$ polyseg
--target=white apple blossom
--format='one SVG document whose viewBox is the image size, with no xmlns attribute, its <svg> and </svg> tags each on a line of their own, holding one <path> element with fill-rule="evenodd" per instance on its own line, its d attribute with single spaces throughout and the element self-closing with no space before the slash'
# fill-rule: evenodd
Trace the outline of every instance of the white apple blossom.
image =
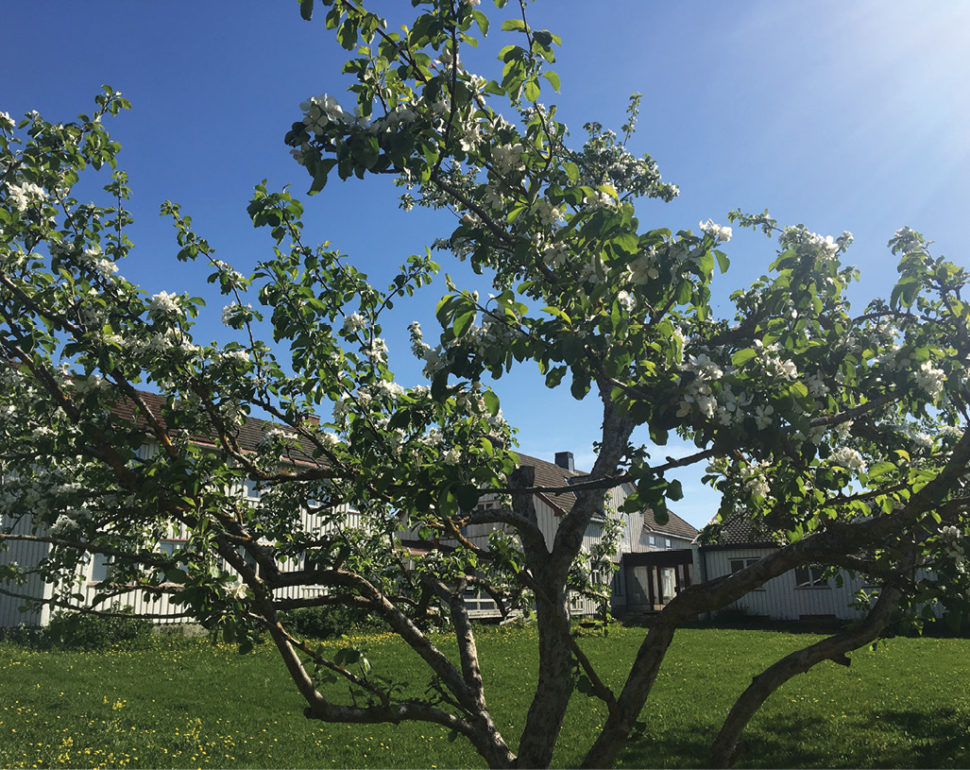
<svg viewBox="0 0 970 770">
<path fill-rule="evenodd" d="M 567 264 L 569 256 L 569 249 L 565 242 L 548 243 L 543 245 L 543 261 L 550 269 L 559 269 L 563 267 Z"/>
<path fill-rule="evenodd" d="M 935 397 L 942 392 L 946 377 L 944 371 L 937 368 L 927 361 L 922 364 L 913 374 L 917 384 L 921 388 L 931 397 Z"/>
<path fill-rule="evenodd" d="M 768 428 L 773 422 L 774 408 L 770 405 L 760 405 L 755 408 L 754 419 L 757 427 L 762 430 Z"/>
<path fill-rule="evenodd" d="M 318 434 L 319 441 L 327 448 L 332 450 L 340 443 L 339 438 L 336 434 L 327 431 Z"/>
<path fill-rule="evenodd" d="M 42 187 L 30 182 L 25 182 L 20 185 L 9 183 L 7 185 L 7 200 L 13 207 L 19 211 L 25 211 L 31 204 L 41 202 L 47 199 L 48 193 Z"/>
<path fill-rule="evenodd" d="M 526 168 L 523 159 L 524 148 L 520 142 L 513 145 L 495 145 L 491 150 L 493 166 L 498 173 L 505 175 L 515 171 L 522 171 Z"/>
<path fill-rule="evenodd" d="M 544 226 L 551 226 L 558 223 L 561 219 L 562 215 L 559 209 L 554 207 L 543 197 L 535 201 L 533 208 L 536 213 L 539 220 Z"/>
<path fill-rule="evenodd" d="M 399 397 L 404 394 L 405 389 L 397 383 L 380 380 L 370 388 L 376 394 L 385 397 L 394 399 Z"/>
<path fill-rule="evenodd" d="M 231 303 L 222 308 L 221 319 L 223 324 L 230 326 L 248 317 L 253 308 L 250 304 L 243 306 L 238 303 Z"/>
<path fill-rule="evenodd" d="M 630 263 L 629 267 L 631 274 L 631 281 L 637 284 L 644 284 L 648 282 L 659 278 L 659 272 L 657 268 L 655 257 L 655 252 L 653 249 L 639 256 Z"/>
<path fill-rule="evenodd" d="M 365 324 L 365 318 L 359 313 L 355 312 L 346 316 L 343 325 L 343 330 L 348 333 L 352 334 L 357 332 L 364 328 Z"/>
<path fill-rule="evenodd" d="M 248 363 L 251 359 L 250 355 L 247 350 L 239 349 L 234 349 L 232 350 L 224 351 L 219 354 L 220 358 L 226 361 Z"/>
<path fill-rule="evenodd" d="M 847 447 L 841 447 L 832 453 L 831 460 L 836 464 L 851 471 L 865 472 L 866 468 L 866 464 L 862 456 L 857 450 Z"/>
<path fill-rule="evenodd" d="M 94 270 L 105 279 L 118 272 L 118 267 L 116 263 L 108 259 L 102 258 L 94 261 L 93 266 Z"/>
<path fill-rule="evenodd" d="M 636 307 L 636 300 L 626 290 L 621 290 L 617 295 L 617 301 L 625 312 L 632 313 Z"/>
<path fill-rule="evenodd" d="M 50 534 L 55 537 L 62 537 L 70 535 L 78 529 L 78 522 L 70 516 L 66 514 L 60 514 L 49 530 Z"/>
<path fill-rule="evenodd" d="M 715 223 L 710 219 L 705 222 L 700 222 L 699 226 L 701 230 L 714 236 L 715 240 L 722 242 L 727 242 L 731 240 L 733 232 L 732 228 L 728 226 L 722 226 Z"/>
<path fill-rule="evenodd" d="M 330 123 L 350 123 L 350 117 L 340 106 L 336 99 L 325 94 L 312 98 L 300 104 L 300 108 L 304 113 L 303 123 L 309 130 L 316 134 L 322 134 Z"/>
<path fill-rule="evenodd" d="M 385 360 L 388 350 L 386 343 L 383 338 L 375 337 L 368 345 L 364 347 L 362 353 L 372 360 L 377 361 Z"/>
<path fill-rule="evenodd" d="M 152 296 L 149 307 L 148 312 L 153 321 L 157 322 L 165 320 L 174 315 L 180 315 L 182 311 L 178 301 L 178 295 L 163 291 Z"/>
</svg>

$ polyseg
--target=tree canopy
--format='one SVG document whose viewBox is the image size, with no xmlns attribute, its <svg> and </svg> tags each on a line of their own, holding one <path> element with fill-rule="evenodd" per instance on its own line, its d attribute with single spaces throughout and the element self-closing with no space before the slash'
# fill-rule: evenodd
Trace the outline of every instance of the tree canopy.
<svg viewBox="0 0 970 770">
<path fill-rule="evenodd" d="M 872 641 L 900 603 L 914 607 L 966 595 L 968 416 L 966 271 L 932 253 L 922 235 L 902 227 L 889 242 L 901 275 L 890 297 L 853 312 L 845 294 L 856 273 L 841 262 L 852 236 L 827 237 L 759 215 L 732 212 L 730 225 L 757 228 L 777 241 L 777 257 L 759 281 L 733 294 L 731 317 L 711 310 L 711 282 L 727 269 L 732 227 L 708 220 L 689 232 L 640 223 L 637 201 L 676 197 L 651 158 L 628 151 L 641 103 L 636 96 L 618 133 L 591 121 L 577 142 L 546 103 L 561 86 L 554 69 L 559 37 L 531 26 L 525 12 L 492 31 L 508 39 L 495 72 L 481 76 L 464 68 L 462 53 L 491 31 L 477 0 L 414 0 L 411 19 L 388 19 L 350 0 L 301 0 L 302 18 L 325 26 L 347 52 L 348 94 L 310 97 L 285 139 L 315 192 L 349 177 L 393 176 L 403 204 L 453 211 L 455 228 L 429 245 L 489 278 L 495 291 L 486 298 L 451 281 L 437 305 L 438 331 L 411 325 L 412 352 L 424 362 L 425 384 L 403 388 L 390 370 L 381 324 L 388 309 L 426 291 L 439 266 L 430 252 L 407 257 L 388 287 L 377 287 L 334 247 L 303 242 L 304 205 L 288 191 L 257 186 L 248 210 L 256 228 L 268 228 L 272 250 L 249 276 L 222 261 L 174 202 L 162 207 L 175 224 L 178 260 L 208 263 L 210 283 L 229 301 L 221 315 L 234 339 L 206 344 L 192 336 L 202 299 L 165 291 L 149 296 L 123 277 L 129 188 L 105 123 L 129 103 L 107 86 L 92 112 L 68 123 L 0 115 L 0 454 L 5 542 L 32 541 L 50 546 L 38 565 L 3 564 L 0 576 L 15 584 L 34 572 L 57 586 L 53 604 L 75 604 L 77 565 L 97 553 L 115 565 L 98 590 L 103 606 L 132 590 L 169 597 L 178 610 L 245 648 L 262 634 L 271 637 L 314 719 L 366 723 L 424 719 L 466 737 L 491 766 L 548 766 L 566 706 L 578 690 L 606 702 L 609 714 L 583 762 L 610 766 L 631 736 L 677 626 L 720 608 L 796 566 L 820 563 L 862 573 L 883 588 L 860 625 L 771 668 L 739 700 L 715 745 L 711 762 L 728 763 L 740 729 L 767 694 L 794 673 Z M 663 522 L 667 503 L 683 496 L 678 470 L 701 464 L 722 498 L 720 520 L 743 516 L 780 548 L 745 570 L 683 589 L 658 616 L 619 691 L 602 682 L 569 629 L 569 590 L 598 592 L 588 573 L 576 579 L 584 533 L 611 488 L 630 484 L 625 511 L 649 509 Z M 517 466 L 512 432 L 501 416 L 499 380 L 514 367 L 537 365 L 547 384 L 603 406 L 596 460 L 547 548 L 533 506 L 534 481 Z M 522 735 L 502 736 L 490 709 L 463 594 L 472 586 L 534 614 L 539 631 L 539 679 Z M 402 697 L 392 671 L 377 671 L 352 647 L 331 658 L 289 630 L 284 610 L 340 604 L 379 615 L 428 665 L 426 698 Z M 74 187 L 104 166 L 113 170 L 99 202 L 83 203 Z M 404 528 L 449 546 L 415 555 L 400 546 Z M 437 648 L 428 628 L 448 628 L 459 646 L 457 662 Z M 663 449 L 672 434 L 695 445 L 689 456 L 669 459 Z M 464 535 L 476 523 L 497 527 L 486 541 Z M 185 542 L 175 552 L 158 548 L 173 533 Z M 650 444 L 631 440 L 640 426 L 649 430 Z M 258 501 L 239 493 L 255 482 Z M 476 508 L 486 493 L 499 504 Z M 246 436 L 259 418 L 259 440 Z"/>
</svg>

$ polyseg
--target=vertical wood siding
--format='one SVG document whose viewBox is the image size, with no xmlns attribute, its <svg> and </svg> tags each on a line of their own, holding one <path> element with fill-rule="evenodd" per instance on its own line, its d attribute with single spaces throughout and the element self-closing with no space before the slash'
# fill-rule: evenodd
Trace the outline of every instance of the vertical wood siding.
<svg viewBox="0 0 970 770">
<path fill-rule="evenodd" d="M 833 616 L 839 619 L 847 620 L 859 617 L 859 610 L 852 606 L 857 592 L 866 585 L 863 581 L 843 573 L 841 587 L 834 578 L 829 579 L 827 587 L 798 588 L 793 570 L 767 581 L 762 588 L 751 592 L 731 605 L 728 609 L 738 609 L 748 614 L 782 620 L 799 620 L 806 616 Z M 731 573 L 730 560 L 735 559 L 760 558 L 774 551 L 769 548 L 736 549 L 700 551 L 701 556 L 706 562 L 708 579 Z"/>
<path fill-rule="evenodd" d="M 0 551 L 0 564 L 7 565 L 15 563 L 23 567 L 35 567 L 49 550 L 47 544 L 21 541 L 8 541 L 8 549 Z M 43 623 L 40 610 L 33 610 L 21 613 L 19 609 L 24 602 L 21 598 L 0 594 L 0 627 L 11 627 L 20 625 L 37 626 Z M 2 583 L 2 588 L 38 599 L 45 598 L 46 585 L 38 576 L 32 575 L 24 585 Z M 4 516 L 0 524 L 4 532 L 11 528 L 11 534 L 31 534 L 30 516 L 25 516 L 16 521 Z"/>
</svg>

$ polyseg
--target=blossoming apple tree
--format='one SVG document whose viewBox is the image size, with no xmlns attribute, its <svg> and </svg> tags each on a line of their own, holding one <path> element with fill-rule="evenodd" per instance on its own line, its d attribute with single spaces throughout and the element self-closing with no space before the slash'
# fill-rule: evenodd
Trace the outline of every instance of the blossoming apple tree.
<svg viewBox="0 0 970 770">
<path fill-rule="evenodd" d="M 176 204 L 163 207 L 176 226 L 177 260 L 208 263 L 210 281 L 229 301 L 221 315 L 231 342 L 202 344 L 192 334 L 202 299 L 168 291 L 149 296 L 124 278 L 128 186 L 104 122 L 128 103 L 107 87 L 92 114 L 61 125 L 31 113 L 18 123 L 0 114 L 0 448 L 5 543 L 34 542 L 47 548 L 37 564 L 3 564 L 8 593 L 35 573 L 56 586 L 52 604 L 73 605 L 78 565 L 93 555 L 112 560 L 113 572 L 99 585 L 99 612 L 130 591 L 169 597 L 173 608 L 245 647 L 268 634 L 314 719 L 357 723 L 427 721 L 466 737 L 490 766 L 548 766 L 571 697 L 600 698 L 609 713 L 582 761 L 609 767 L 630 739 L 677 627 L 700 614 L 717 610 L 793 567 L 821 563 L 864 574 L 882 587 L 861 623 L 775 663 L 740 694 L 712 748 L 711 764 L 728 764 L 742 729 L 767 695 L 796 673 L 873 641 L 899 606 L 915 607 L 966 593 L 969 308 L 964 301 L 966 271 L 931 254 L 922 236 L 904 227 L 890 241 L 901 276 L 890 298 L 853 313 L 844 295 L 856 272 L 840 263 L 852 236 L 822 237 L 800 227 L 781 227 L 767 215 L 732 214 L 733 225 L 759 228 L 778 241 L 777 257 L 764 278 L 733 295 L 734 317 L 716 318 L 709 304 L 715 273 L 727 271 L 731 227 L 706 220 L 694 232 L 642 225 L 635 213 L 638 199 L 676 197 L 651 158 L 627 150 L 640 107 L 635 97 L 619 135 L 591 121 L 580 144 L 539 97 L 558 91 L 554 33 L 532 28 L 522 6 L 500 26 L 508 37 L 494 78 L 467 71 L 461 55 L 489 32 L 489 19 L 474 0 L 413 0 L 414 16 L 402 27 L 349 0 L 301 0 L 301 15 L 333 31 L 347 53 L 351 95 L 310 97 L 285 139 L 316 193 L 339 178 L 391 175 L 401 187 L 401 204 L 453 211 L 455 227 L 434 245 L 489 277 L 495 292 L 486 299 L 449 281 L 433 336 L 412 324 L 412 352 L 423 361 L 427 384 L 405 388 L 394 380 L 380 326 L 388 307 L 424 290 L 439 268 L 428 255 L 408 257 L 387 288 L 373 287 L 343 254 L 302 239 L 303 205 L 287 192 L 258 187 L 249 208 L 255 226 L 269 228 L 273 252 L 248 276 L 220 260 Z M 700 463 L 722 496 L 721 519 L 740 516 L 780 544 L 778 550 L 742 571 L 687 587 L 657 616 L 619 690 L 604 683 L 569 628 L 568 589 L 597 590 L 574 581 L 584 532 L 610 487 L 632 484 L 627 510 L 650 507 L 660 520 L 682 493 L 678 472 Z M 517 463 L 493 384 L 519 365 L 537 365 L 549 388 L 568 387 L 575 399 L 596 399 L 603 416 L 596 460 L 548 548 L 532 507 L 534 480 Z M 520 736 L 502 736 L 490 706 L 463 594 L 485 589 L 505 608 L 530 607 L 538 627 L 539 676 Z M 331 657 L 290 630 L 285 610 L 341 605 L 379 615 L 425 662 L 430 686 L 417 695 L 350 647 Z M 73 191 L 81 175 L 114 168 L 101 203 L 82 203 Z M 403 527 L 449 545 L 419 555 L 400 547 Z M 262 415 L 273 424 L 253 448 L 240 439 L 248 417 Z M 443 653 L 427 628 L 447 628 L 458 646 L 457 662 Z M 695 445 L 693 454 L 672 459 L 662 450 L 672 432 Z M 488 543 L 467 539 L 462 528 L 479 523 L 497 526 Z M 175 530 L 185 542 L 174 552 L 158 545 Z M 500 506 L 475 509 L 485 493 L 497 495 Z M 257 501 L 238 494 L 253 482 L 263 491 Z M 642 426 L 652 443 L 633 441 Z"/>
</svg>

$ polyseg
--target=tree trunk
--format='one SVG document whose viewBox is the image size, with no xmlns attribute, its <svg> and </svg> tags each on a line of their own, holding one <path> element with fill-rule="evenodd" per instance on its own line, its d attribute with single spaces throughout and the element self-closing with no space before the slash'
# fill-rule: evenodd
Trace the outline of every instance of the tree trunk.
<svg viewBox="0 0 970 770">
<path fill-rule="evenodd" d="M 518 750 L 517 766 L 533 768 L 548 767 L 561 729 L 562 722 L 573 688 L 573 657 L 569 647 L 562 637 L 563 629 L 568 629 L 569 623 L 565 593 L 561 590 L 551 595 L 547 593 L 545 599 L 536 598 L 536 612 L 539 637 L 539 669 L 536 690 L 530 706 Z M 548 586 L 541 586 L 549 590 L 555 590 Z"/>
</svg>

